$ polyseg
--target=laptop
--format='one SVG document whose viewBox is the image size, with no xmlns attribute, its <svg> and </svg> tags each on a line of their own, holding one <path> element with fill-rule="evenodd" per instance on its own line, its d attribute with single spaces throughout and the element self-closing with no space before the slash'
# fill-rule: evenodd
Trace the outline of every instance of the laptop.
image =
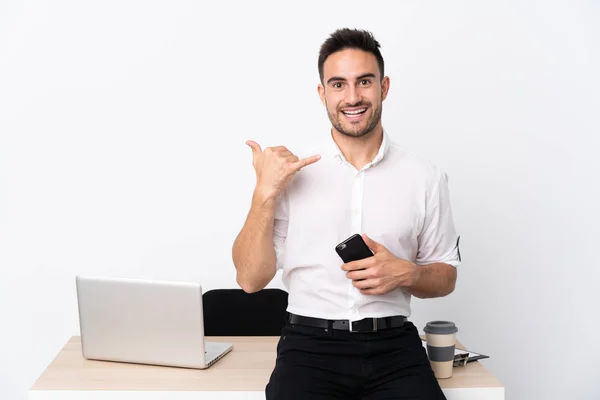
<svg viewBox="0 0 600 400">
<path fill-rule="evenodd" d="M 80 327 L 83 356 L 87 359 L 201 369 L 208 368 L 232 350 L 233 345 L 229 343 L 213 342 L 205 341 L 202 296 L 202 288 L 199 283 L 143 280 L 135 279 L 76 276 L 76 284 Z"/>
</svg>

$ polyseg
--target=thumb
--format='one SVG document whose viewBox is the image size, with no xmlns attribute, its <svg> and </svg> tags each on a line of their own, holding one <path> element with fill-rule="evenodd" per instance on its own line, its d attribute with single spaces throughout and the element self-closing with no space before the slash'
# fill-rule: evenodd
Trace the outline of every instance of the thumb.
<svg viewBox="0 0 600 400">
<path fill-rule="evenodd" d="M 252 149 L 253 155 L 253 159 L 257 158 L 255 157 L 262 153 L 262 151 L 261 146 L 257 143 L 251 140 L 249 140 L 245 143 Z"/>
<path fill-rule="evenodd" d="M 368 237 L 365 233 L 362 236 L 365 242 L 370 249 L 375 253 L 385 250 L 385 247 L 377 242 Z"/>
</svg>

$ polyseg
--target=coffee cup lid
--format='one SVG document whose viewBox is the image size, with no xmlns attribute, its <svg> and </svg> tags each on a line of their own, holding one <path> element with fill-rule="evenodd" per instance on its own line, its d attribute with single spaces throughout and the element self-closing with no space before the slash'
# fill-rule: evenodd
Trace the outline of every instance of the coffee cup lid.
<svg viewBox="0 0 600 400">
<path fill-rule="evenodd" d="M 426 324 L 424 331 L 425 333 L 434 334 L 447 334 L 456 333 L 458 330 L 456 326 L 453 322 L 449 321 L 431 321 Z"/>
</svg>

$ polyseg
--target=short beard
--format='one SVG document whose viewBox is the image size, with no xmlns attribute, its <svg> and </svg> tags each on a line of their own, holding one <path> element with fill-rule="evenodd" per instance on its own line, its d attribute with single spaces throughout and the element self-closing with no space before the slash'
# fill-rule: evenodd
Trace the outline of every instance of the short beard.
<svg viewBox="0 0 600 400">
<path fill-rule="evenodd" d="M 374 113 L 370 120 L 368 124 L 365 128 L 358 131 L 351 131 L 344 129 L 343 125 L 340 119 L 337 118 L 337 114 L 333 114 L 328 111 L 328 116 L 333 127 L 340 133 L 346 136 L 351 137 L 361 137 L 369 133 L 375 129 L 381 120 L 382 108 L 381 102 L 378 107 L 374 109 Z"/>
</svg>

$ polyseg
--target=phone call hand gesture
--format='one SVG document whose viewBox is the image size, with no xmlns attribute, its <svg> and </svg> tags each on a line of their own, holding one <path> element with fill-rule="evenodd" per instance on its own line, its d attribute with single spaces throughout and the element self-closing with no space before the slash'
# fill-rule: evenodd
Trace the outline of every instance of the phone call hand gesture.
<svg viewBox="0 0 600 400">
<path fill-rule="evenodd" d="M 250 140 L 245 143 L 252 148 L 253 156 L 253 166 L 255 170 L 257 179 L 256 188 L 256 192 L 265 199 L 274 199 L 283 191 L 292 179 L 295 174 L 303 168 L 318 161 L 321 157 L 317 155 L 301 159 L 296 156 L 284 146 L 268 147 L 262 150 L 260 144 Z"/>
</svg>

